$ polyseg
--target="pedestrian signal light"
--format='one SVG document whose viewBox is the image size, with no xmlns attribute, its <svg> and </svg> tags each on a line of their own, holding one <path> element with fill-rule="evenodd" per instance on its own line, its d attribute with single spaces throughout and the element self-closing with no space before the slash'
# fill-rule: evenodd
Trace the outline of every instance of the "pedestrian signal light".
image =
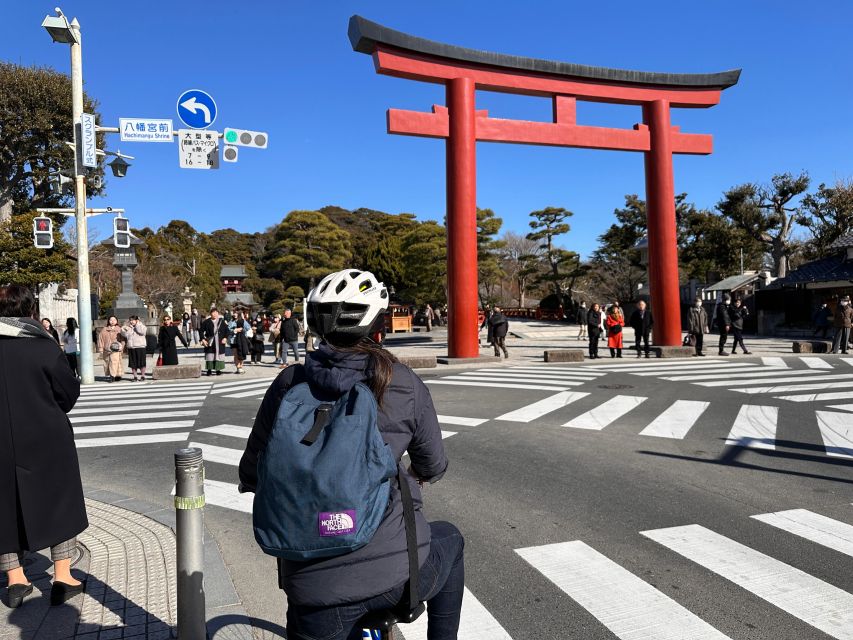
<svg viewBox="0 0 853 640">
<path fill-rule="evenodd" d="M 33 220 L 34 246 L 43 249 L 50 249 L 54 247 L 53 232 L 53 222 L 51 218 L 47 217 L 35 217 Z"/>
<path fill-rule="evenodd" d="M 263 132 L 244 130 L 229 128 L 225 128 L 223 134 L 223 138 L 226 144 L 266 149 L 268 144 L 268 134 Z"/>
<path fill-rule="evenodd" d="M 115 248 L 129 248 L 131 236 L 128 218 L 116 217 L 114 220 L 114 233 L 113 240 Z"/>
</svg>

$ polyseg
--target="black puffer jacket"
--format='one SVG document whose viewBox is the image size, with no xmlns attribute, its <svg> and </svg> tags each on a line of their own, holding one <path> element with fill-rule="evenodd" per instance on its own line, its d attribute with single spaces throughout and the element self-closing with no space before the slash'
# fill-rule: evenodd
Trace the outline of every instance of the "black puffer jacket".
<svg viewBox="0 0 853 640">
<path fill-rule="evenodd" d="M 305 562 L 284 561 L 284 590 L 291 602 L 308 606 L 330 606 L 359 601 L 385 592 L 408 581 L 408 561 L 403 511 L 399 487 L 395 477 L 391 487 L 391 498 L 382 523 L 371 541 L 364 547 L 346 555 Z M 390 445 L 398 461 L 407 450 L 418 478 L 434 483 L 444 475 L 448 464 L 441 437 L 441 432 L 431 397 L 424 383 L 405 365 L 396 363 L 379 415 L 379 428 L 385 442 Z M 308 381 L 316 398 L 335 399 L 351 389 L 357 382 L 367 380 L 368 359 L 367 355 L 339 352 L 323 342 L 317 350 L 308 354 L 305 365 L 292 366 L 280 373 L 267 392 L 258 413 L 239 467 L 240 480 L 244 490 L 253 491 L 257 485 L 257 457 L 265 448 L 283 396 L 292 385 Z M 422 510 L 422 497 L 417 481 L 408 477 L 415 505 L 420 563 L 424 562 L 429 553 L 430 529 Z"/>
</svg>

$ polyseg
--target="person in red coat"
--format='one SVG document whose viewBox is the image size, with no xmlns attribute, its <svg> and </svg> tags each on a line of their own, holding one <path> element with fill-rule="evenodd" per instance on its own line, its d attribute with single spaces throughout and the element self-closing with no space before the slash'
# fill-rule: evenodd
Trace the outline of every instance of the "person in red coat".
<svg viewBox="0 0 853 640">
<path fill-rule="evenodd" d="M 608 341 L 608 346 L 610 351 L 611 357 L 621 358 L 623 345 L 623 328 L 625 324 L 624 315 L 620 307 L 618 302 L 615 302 L 608 311 L 605 323 L 607 329 Z"/>
</svg>

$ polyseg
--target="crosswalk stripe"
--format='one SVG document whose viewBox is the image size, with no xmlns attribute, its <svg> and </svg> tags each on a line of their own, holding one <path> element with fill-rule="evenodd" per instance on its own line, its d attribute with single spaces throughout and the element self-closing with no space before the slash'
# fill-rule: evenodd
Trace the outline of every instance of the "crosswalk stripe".
<svg viewBox="0 0 853 640">
<path fill-rule="evenodd" d="M 155 391 L 190 391 L 203 390 L 212 386 L 212 382 L 208 382 L 185 384 L 176 384 L 151 382 L 143 383 L 131 383 L 127 384 L 121 382 L 108 385 L 87 386 L 81 388 L 81 395 L 96 394 L 102 394 L 100 393 L 121 395 L 130 394 L 143 394 Z"/>
<path fill-rule="evenodd" d="M 668 438 L 683 439 L 710 404 L 711 402 L 683 400 L 677 400 L 646 427 L 638 435 Z"/>
<path fill-rule="evenodd" d="M 686 638 L 694 640 L 726 640 L 728 637 L 679 604 L 632 573 L 581 541 L 573 541 L 519 549 L 515 552 L 594 616 L 617 637 L 624 640 L 680 640 Z"/>
<path fill-rule="evenodd" d="M 793 567 L 727 538 L 699 525 L 694 524 L 685 526 L 641 532 L 641 534 L 717 574 L 838 640 L 853 640 L 853 595 Z"/>
<path fill-rule="evenodd" d="M 555 380 L 575 380 L 586 381 L 597 380 L 599 376 L 586 376 L 581 374 L 565 373 L 560 372 L 554 373 L 546 371 L 526 371 L 504 370 L 499 372 L 484 370 L 479 370 L 470 372 L 464 372 L 460 375 L 468 375 L 496 377 L 500 377 L 513 379 L 520 378 L 543 378 Z"/>
<path fill-rule="evenodd" d="M 589 395 L 589 393 L 582 392 L 564 391 L 497 417 L 496 420 L 499 420 L 524 423 L 528 423 L 558 409 L 568 405 Z"/>
<path fill-rule="evenodd" d="M 204 484 L 205 500 L 206 504 L 218 506 L 247 513 L 252 513 L 252 508 L 254 497 L 254 493 L 239 493 L 236 484 L 223 482 L 209 479 L 205 479 Z"/>
<path fill-rule="evenodd" d="M 264 378 L 256 378 L 242 379 L 234 381 L 222 382 L 217 381 L 213 383 L 214 389 L 221 389 L 235 387 L 239 387 L 263 382 L 270 383 L 275 380 L 275 376 Z"/>
<path fill-rule="evenodd" d="M 781 368 L 789 368 L 785 361 L 783 357 L 762 357 L 761 360 L 764 365 L 773 366 Z"/>
<path fill-rule="evenodd" d="M 849 388 L 851 385 L 851 381 L 831 382 L 820 381 L 815 383 L 788 385 L 780 385 L 742 388 L 740 387 L 731 388 L 732 391 L 748 394 L 756 394 L 779 393 L 822 389 L 843 388 Z"/>
<path fill-rule="evenodd" d="M 794 371 L 786 370 L 777 374 L 783 377 L 766 377 L 770 372 L 763 373 L 733 374 L 693 377 L 689 379 L 699 386 L 710 387 L 720 387 L 735 384 L 751 385 L 756 384 L 764 384 L 776 382 L 799 382 L 813 380 L 823 380 L 829 378 L 833 378 L 837 376 L 827 376 L 819 371 L 807 369 Z M 665 380 L 675 381 L 679 378 L 666 376 Z"/>
<path fill-rule="evenodd" d="M 188 448 L 196 447 L 201 449 L 204 461 L 224 464 L 234 466 L 238 466 L 243 453 L 241 449 L 235 449 L 197 442 L 189 442 Z"/>
<path fill-rule="evenodd" d="M 731 373 L 759 372 L 772 372 L 773 370 L 763 365 L 757 365 L 746 363 L 733 363 L 728 365 L 713 368 L 709 367 L 704 367 L 692 369 L 684 368 L 674 372 L 668 368 L 663 368 L 659 370 L 638 372 L 631 372 L 635 375 L 648 376 L 662 375 L 660 374 L 670 375 L 677 374 L 676 379 L 689 379 L 689 376 L 714 374 L 721 375 L 727 375 Z"/>
<path fill-rule="evenodd" d="M 273 379 L 267 379 L 263 380 L 253 381 L 238 385 L 236 384 L 228 386 L 222 385 L 217 385 L 211 390 L 211 394 L 215 395 L 261 387 L 266 388 L 272 384 Z"/>
<path fill-rule="evenodd" d="M 441 429 L 441 433 L 442 439 L 446 439 L 452 436 L 457 435 L 457 432 L 442 430 Z"/>
<path fill-rule="evenodd" d="M 197 416 L 200 410 L 188 410 L 186 411 L 156 412 L 138 413 L 127 413 L 123 415 L 95 416 L 86 416 L 82 417 L 70 416 L 70 420 L 73 425 L 92 422 L 106 422 L 121 419 L 136 419 L 167 418 L 193 416 Z"/>
<path fill-rule="evenodd" d="M 571 420 L 562 426 L 566 427 L 594 430 L 601 430 L 639 405 L 647 399 L 646 397 L 618 395 L 611 398 L 600 405 Z"/>
<path fill-rule="evenodd" d="M 127 415 L 133 415 L 132 410 L 128 410 L 124 403 L 120 403 L 122 404 L 109 407 L 99 406 L 100 407 L 77 406 L 67 415 L 74 416 L 86 414 L 109 413 L 118 413 L 122 416 Z M 203 402 L 184 402 L 179 404 L 161 403 L 156 403 L 156 409 L 184 409 L 194 407 L 201 407 Z"/>
<path fill-rule="evenodd" d="M 828 393 L 808 393 L 792 395 L 775 396 L 776 398 L 795 402 L 815 402 L 837 400 L 844 400 L 853 399 L 853 392 L 830 392 Z"/>
<path fill-rule="evenodd" d="M 750 405 L 742 405 L 731 430 L 726 440 L 726 445 L 775 450 L 775 444 L 778 416 L 778 408 L 772 406 Z"/>
<path fill-rule="evenodd" d="M 443 380 L 464 381 L 499 382 L 509 382 L 515 380 L 522 383 L 529 383 L 558 384 L 564 387 L 579 386 L 585 383 L 583 381 L 573 380 L 559 380 L 548 378 L 530 377 L 504 378 L 489 376 L 481 376 L 460 374 L 460 375 L 445 376 Z"/>
<path fill-rule="evenodd" d="M 118 406 L 125 407 L 152 404 L 158 405 L 162 402 L 171 402 L 203 400 L 203 397 L 198 394 L 193 394 L 185 396 L 168 396 L 161 398 L 156 398 L 124 399 L 118 400 L 114 398 L 106 399 L 80 399 L 75 405 L 74 409 L 89 407 L 95 407 Z"/>
<path fill-rule="evenodd" d="M 853 404 L 841 404 L 839 405 L 830 405 L 828 408 L 840 410 L 845 411 L 853 411 Z"/>
<path fill-rule="evenodd" d="M 488 421 L 488 419 L 472 418 L 455 416 L 441 415 L 437 416 L 439 423 L 474 427 L 478 426 Z"/>
<path fill-rule="evenodd" d="M 181 399 L 190 399 L 206 397 L 207 391 L 188 391 L 186 392 L 160 392 L 148 394 L 124 397 L 119 395 L 93 395 L 81 396 L 80 401 L 90 403 L 95 402 L 99 402 L 103 404 L 108 402 L 121 403 L 128 401 Z"/>
<path fill-rule="evenodd" d="M 160 430 L 192 427 L 194 424 L 194 420 L 180 420 L 176 421 L 148 422 L 115 424 L 84 426 L 74 426 L 73 431 L 76 434 L 80 434 L 135 431 L 148 430 Z"/>
<path fill-rule="evenodd" d="M 80 448 L 108 447 L 112 446 L 146 444 L 185 441 L 189 436 L 189 432 L 181 433 L 165 433 L 131 436 L 116 436 L 96 438 L 78 439 L 75 440 L 75 447 Z"/>
<path fill-rule="evenodd" d="M 247 439 L 252 431 L 250 427 L 237 426 L 237 425 L 223 424 L 200 429 L 197 431 L 232 437 Z"/>
<path fill-rule="evenodd" d="M 791 510 L 751 516 L 752 518 L 788 532 L 844 554 L 853 557 L 853 526 L 804 509 Z"/>
<path fill-rule="evenodd" d="M 566 374 L 582 376 L 593 378 L 605 376 L 610 372 L 602 371 L 594 371 L 585 366 L 571 367 L 562 367 L 547 365 L 534 366 L 521 366 L 494 368 L 489 368 L 479 369 L 482 371 L 524 371 Z"/>
<path fill-rule="evenodd" d="M 463 594 L 460 623 L 457 638 L 461 640 L 513 640 L 506 631 L 470 591 L 465 586 Z M 421 615 L 417 620 L 410 624 L 402 625 L 398 627 L 405 640 L 427 640 L 427 615 Z"/>
<path fill-rule="evenodd" d="M 839 361 L 843 362 L 849 365 L 853 366 L 853 358 L 847 358 L 841 357 L 843 358 L 839 358 Z"/>
<path fill-rule="evenodd" d="M 492 382 L 491 383 L 470 381 L 466 382 L 453 380 L 442 379 L 440 380 L 427 380 L 423 382 L 427 384 L 480 387 L 493 388 L 527 389 L 532 390 L 551 390 L 556 391 L 565 390 L 567 385 L 556 386 L 552 385 L 513 384 Z"/>
<path fill-rule="evenodd" d="M 832 364 L 821 358 L 817 357 L 801 357 L 799 358 L 807 367 L 815 369 L 831 369 L 833 368 Z"/>
<path fill-rule="evenodd" d="M 818 425 L 827 455 L 836 457 L 853 458 L 853 421 L 850 414 L 826 411 L 816 411 Z"/>
<path fill-rule="evenodd" d="M 658 367 L 662 366 L 660 360 L 641 361 L 632 363 L 628 362 L 620 364 L 608 362 L 602 363 L 596 363 L 585 365 L 585 368 L 598 369 L 620 369 L 626 367 Z M 695 366 L 699 366 L 696 360 L 687 358 L 683 359 L 675 359 L 666 361 L 666 366 L 670 367 Z M 702 366 L 712 365 L 726 362 L 726 360 L 715 358 L 712 358 L 701 361 Z"/>
<path fill-rule="evenodd" d="M 242 398 L 257 397 L 261 397 L 265 396 L 268 390 L 268 387 L 261 388 L 249 391 L 245 391 L 237 393 L 223 395 L 220 397 L 229 398 Z"/>
</svg>

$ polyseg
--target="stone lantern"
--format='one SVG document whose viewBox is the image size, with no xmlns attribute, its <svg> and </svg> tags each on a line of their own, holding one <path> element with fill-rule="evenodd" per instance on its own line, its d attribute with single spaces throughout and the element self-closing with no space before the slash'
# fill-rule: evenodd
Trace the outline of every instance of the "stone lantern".
<svg viewBox="0 0 853 640">
<path fill-rule="evenodd" d="M 131 315 L 136 315 L 145 321 L 148 315 L 148 309 L 141 298 L 134 292 L 133 271 L 138 265 L 138 261 L 135 247 L 143 243 L 139 240 L 131 236 L 129 248 L 118 248 L 114 246 L 112 238 L 101 243 L 104 246 L 113 248 L 114 252 L 113 264 L 121 274 L 121 292 L 117 298 L 111 312 L 122 322 L 126 321 Z"/>
</svg>

